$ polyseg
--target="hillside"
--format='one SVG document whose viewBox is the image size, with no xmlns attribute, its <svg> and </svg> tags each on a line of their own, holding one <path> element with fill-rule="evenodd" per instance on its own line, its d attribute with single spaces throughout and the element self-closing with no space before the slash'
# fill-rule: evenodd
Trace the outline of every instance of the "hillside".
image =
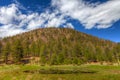
<svg viewBox="0 0 120 80">
<path fill-rule="evenodd" d="M 4 39 L 0 41 L 0 57 L 1 63 L 7 63 L 11 62 L 16 63 L 23 63 L 28 62 L 28 63 L 33 60 L 37 61 L 36 62 L 36 63 L 43 64 L 55 65 L 60 64 L 80 64 L 90 62 L 117 62 L 119 63 L 120 50 L 119 46 L 115 43 L 107 40 L 100 39 L 96 37 L 83 33 L 76 31 L 72 29 L 64 28 L 42 28 L 44 29 L 39 29 L 24 33 L 11 37 L 4 38 Z M 35 57 L 35 59 L 33 58 L 30 57 Z"/>
</svg>

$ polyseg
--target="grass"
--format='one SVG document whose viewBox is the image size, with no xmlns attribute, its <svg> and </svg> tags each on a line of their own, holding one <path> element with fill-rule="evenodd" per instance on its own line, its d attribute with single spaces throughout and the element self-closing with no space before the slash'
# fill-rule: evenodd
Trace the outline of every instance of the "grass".
<svg viewBox="0 0 120 80">
<path fill-rule="evenodd" d="M 31 65 L 3 65 L 5 66 L 0 66 L 0 80 L 120 80 L 120 66 L 110 66 L 94 65 L 86 65 L 76 66 L 70 65 L 48 66 Z M 29 72 L 24 72 L 27 71 Z"/>
</svg>

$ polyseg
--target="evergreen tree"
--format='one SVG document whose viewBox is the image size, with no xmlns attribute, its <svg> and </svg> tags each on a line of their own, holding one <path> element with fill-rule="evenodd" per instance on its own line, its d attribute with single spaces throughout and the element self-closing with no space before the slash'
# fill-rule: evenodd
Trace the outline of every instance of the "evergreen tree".
<svg viewBox="0 0 120 80">
<path fill-rule="evenodd" d="M 107 62 L 115 62 L 115 57 L 113 53 L 114 53 L 113 50 L 109 49 L 110 48 L 105 48 L 105 53 L 104 54 L 106 55 L 104 55 Z"/>
<path fill-rule="evenodd" d="M 12 52 L 14 62 L 16 63 L 20 62 L 23 57 L 23 49 L 21 44 L 19 40 L 16 40 L 13 45 Z"/>
<path fill-rule="evenodd" d="M 1 56 L 2 48 L 2 42 L 0 40 L 0 54 Z"/>
<path fill-rule="evenodd" d="M 44 65 L 46 62 L 45 50 L 45 46 L 43 44 L 40 49 L 40 61 L 41 65 Z"/>
<path fill-rule="evenodd" d="M 53 53 L 50 61 L 50 65 L 55 65 L 59 64 L 57 55 L 54 53 Z"/>
<path fill-rule="evenodd" d="M 2 49 L 3 57 L 5 63 L 7 64 L 8 58 L 10 56 L 8 56 L 10 52 L 10 47 L 9 42 L 7 42 Z"/>
<path fill-rule="evenodd" d="M 23 54 L 25 57 L 30 56 L 30 51 L 29 46 L 30 44 L 28 40 L 30 39 L 26 39 L 23 43 L 22 45 L 23 49 Z"/>
<path fill-rule="evenodd" d="M 63 64 L 64 62 L 64 54 L 63 53 L 59 53 L 57 56 L 57 63 L 59 64 Z M 55 55 L 56 55 L 56 54 L 55 53 Z"/>
<path fill-rule="evenodd" d="M 114 49 L 114 55 L 117 63 L 120 64 L 120 44 L 118 44 Z"/>
<path fill-rule="evenodd" d="M 97 62 L 101 62 L 101 64 L 102 64 L 104 60 L 104 56 L 105 56 L 102 50 L 102 48 L 98 47 L 96 49 L 96 54 Z"/>
</svg>

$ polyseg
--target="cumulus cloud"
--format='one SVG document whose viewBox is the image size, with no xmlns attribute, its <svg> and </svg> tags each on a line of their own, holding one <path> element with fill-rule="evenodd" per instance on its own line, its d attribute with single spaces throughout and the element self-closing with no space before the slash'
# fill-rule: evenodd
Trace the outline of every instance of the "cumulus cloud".
<svg viewBox="0 0 120 80">
<path fill-rule="evenodd" d="M 2 38 L 6 36 L 10 36 L 24 32 L 24 30 L 23 30 L 19 28 L 20 29 L 14 28 L 12 24 L 8 24 L 10 25 L 5 25 L 0 27 L 0 38 Z"/>
<path fill-rule="evenodd" d="M 9 24 L 13 22 L 12 20 L 14 20 L 12 19 L 16 17 L 16 13 L 17 9 L 15 6 L 15 4 L 11 4 L 13 5 L 9 5 L 6 9 L 6 7 L 1 7 L 0 10 L 0 23 L 3 24 Z"/>
<path fill-rule="evenodd" d="M 83 0 L 52 0 L 51 5 L 54 9 L 52 12 L 48 9 L 45 9 L 47 10 L 41 13 L 35 12 L 28 13 L 30 12 L 26 13 L 28 14 L 23 14 L 20 8 L 25 10 L 25 8 L 18 2 L 11 4 L 7 6 L 0 7 L 0 37 L 11 36 L 19 33 L 24 32 L 38 28 L 47 27 L 63 27 L 74 28 L 73 24 L 67 21 L 69 20 L 64 17 L 70 17 L 70 18 L 78 20 L 86 29 L 96 28 L 100 29 L 102 28 L 106 28 L 110 27 L 114 23 L 120 19 L 120 1 L 118 0 L 111 0 L 104 3 L 100 4 L 97 3 L 93 4 L 86 2 Z"/>
<path fill-rule="evenodd" d="M 51 0 L 53 1 L 52 4 L 52 5 L 57 7 L 60 11 L 61 12 L 66 15 L 78 20 L 83 24 L 85 28 L 90 29 L 95 27 L 96 28 L 107 28 L 111 26 L 112 24 L 120 19 L 120 0 L 111 0 L 105 3 L 101 4 L 92 4 L 84 2 L 82 1 L 84 0 L 68 0 L 70 1 L 66 0 Z"/>
<path fill-rule="evenodd" d="M 22 13 L 19 9 L 17 4 L 12 4 L 4 7 L 0 7 L 0 24 L 3 26 L 0 26 L 0 37 L 11 36 L 19 33 L 24 32 L 35 29 L 45 27 L 58 27 L 63 24 L 67 22 L 66 21 L 64 18 L 65 17 L 64 15 L 60 15 L 58 16 L 59 13 L 58 10 L 55 10 L 55 11 L 51 13 L 50 11 L 46 11 L 42 13 L 35 12 L 26 14 L 22 14 Z M 66 26 L 65 24 L 64 28 Z"/>
</svg>

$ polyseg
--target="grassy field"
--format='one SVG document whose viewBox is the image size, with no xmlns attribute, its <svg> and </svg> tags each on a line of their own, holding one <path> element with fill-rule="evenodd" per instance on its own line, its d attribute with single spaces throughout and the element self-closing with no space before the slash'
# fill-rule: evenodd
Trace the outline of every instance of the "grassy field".
<svg viewBox="0 0 120 80">
<path fill-rule="evenodd" d="M 86 65 L 76 66 L 70 65 L 48 66 L 29 65 L 3 65 L 5 66 L 0 66 L 0 80 L 120 80 L 120 66 L 110 66 L 94 65 Z"/>
</svg>

